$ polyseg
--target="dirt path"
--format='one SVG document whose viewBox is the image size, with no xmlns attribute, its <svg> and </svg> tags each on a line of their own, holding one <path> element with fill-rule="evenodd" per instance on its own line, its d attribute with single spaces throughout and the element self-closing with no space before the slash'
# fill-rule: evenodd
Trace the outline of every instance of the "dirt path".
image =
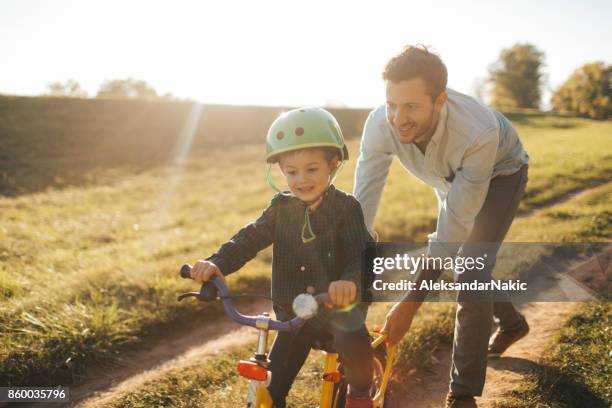
<svg viewBox="0 0 612 408">
<path fill-rule="evenodd" d="M 478 407 L 503 407 L 503 402 L 509 393 L 523 382 L 525 375 L 535 368 L 538 360 L 549 345 L 552 338 L 576 309 L 578 303 L 573 302 L 561 303 L 548 302 L 528 304 L 521 310 L 530 324 L 531 328 L 529 335 L 509 348 L 502 358 L 490 359 L 487 371 L 487 377 L 483 396 L 478 399 Z M 423 378 L 417 379 L 405 388 L 409 391 L 401 397 L 401 408 L 431 408 L 444 406 L 445 397 L 448 391 L 451 356 L 451 348 L 444 348 L 436 353 L 435 357 L 437 361 L 433 367 L 433 371 Z"/>
<path fill-rule="evenodd" d="M 479 407 L 492 408 L 504 407 L 510 393 L 524 383 L 525 377 L 536 369 L 541 358 L 549 348 L 552 341 L 570 317 L 575 313 L 581 302 L 532 302 L 524 305 L 520 308 L 531 328 L 527 336 L 509 348 L 501 358 L 489 359 L 486 381 L 483 396 L 477 399 Z M 397 398 L 401 408 L 416 408 L 443 407 L 445 398 L 448 391 L 451 359 L 451 347 L 445 347 L 435 353 L 432 371 L 420 377 L 414 377 L 402 386 L 402 392 Z M 609 270 L 612 257 L 612 244 L 599 256 L 599 260 L 594 258 L 574 265 L 567 275 L 578 276 L 595 276 L 601 273 L 602 260 L 605 259 L 605 269 Z M 592 299 L 590 288 L 573 282 L 572 298 Z"/>
<path fill-rule="evenodd" d="M 124 366 L 104 371 L 100 370 L 89 375 L 89 379 L 80 386 L 71 387 L 72 407 L 101 407 L 144 384 L 148 380 L 162 375 L 168 371 L 186 365 L 195 360 L 218 353 L 222 349 L 236 345 L 245 344 L 256 339 L 256 334 L 251 328 L 241 327 L 226 317 L 214 320 L 214 324 L 203 324 L 198 328 L 188 333 L 178 333 L 170 334 L 152 347 L 126 355 L 124 360 L 130 362 Z M 250 304 L 237 306 L 242 313 L 246 314 L 255 315 L 270 309 L 270 301 L 255 301 Z"/>
<path fill-rule="evenodd" d="M 539 360 L 548 349 L 555 336 L 580 305 L 580 303 L 572 302 L 559 303 L 554 302 L 528 304 L 522 311 L 525 315 L 531 327 L 530 334 L 514 345 L 504 354 L 502 358 L 490 359 L 487 370 L 487 378 L 483 396 L 479 400 L 479 406 L 486 407 L 501 407 L 511 391 L 519 388 L 524 382 L 525 376 L 533 372 L 538 366 Z"/>
<path fill-rule="evenodd" d="M 549 201 L 544 204 L 533 209 L 521 212 L 515 217 L 515 220 L 531 217 L 539 213 L 547 210 L 554 206 L 562 204 L 570 200 L 574 199 L 578 199 L 592 191 L 594 188 L 598 188 L 608 183 L 603 183 L 603 184 L 596 186 L 584 188 L 582 187 L 572 190 L 554 199 Z"/>
<path fill-rule="evenodd" d="M 102 407 L 144 384 L 147 380 L 161 376 L 168 371 L 217 353 L 228 346 L 245 344 L 256 338 L 251 328 L 238 328 L 233 322 L 223 321 L 216 328 L 229 330 L 228 334 L 221 336 L 215 336 L 219 332 L 209 333 L 204 330 L 198 330 L 189 336 L 189 339 L 173 340 L 140 353 L 132 361 L 138 362 L 102 376 L 84 386 L 71 389 L 72 399 L 78 402 L 73 406 L 84 408 Z M 501 407 L 507 394 L 520 385 L 525 375 L 536 366 L 537 361 L 561 326 L 574 312 L 579 303 L 559 303 L 547 302 L 529 304 L 522 309 L 532 328 L 530 333 L 526 338 L 514 345 L 505 353 L 503 358 L 491 360 L 487 370 L 487 380 L 483 397 L 479 399 L 479 407 Z M 408 388 L 412 390 L 401 398 L 403 408 L 425 408 L 442 406 L 448 387 L 451 353 L 450 348 L 444 348 L 435 353 L 435 361 L 432 372 L 424 378 L 415 380 Z"/>
</svg>

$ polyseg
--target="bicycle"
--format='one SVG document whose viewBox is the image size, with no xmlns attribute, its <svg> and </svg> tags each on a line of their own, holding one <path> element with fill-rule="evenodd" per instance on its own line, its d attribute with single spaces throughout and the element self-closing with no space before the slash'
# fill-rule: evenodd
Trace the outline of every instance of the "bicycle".
<svg viewBox="0 0 612 408">
<path fill-rule="evenodd" d="M 267 348 L 269 331 L 290 331 L 299 329 L 309 319 L 315 316 L 321 304 L 329 303 L 329 296 L 326 292 L 315 296 L 307 293 L 301 294 L 295 298 L 292 306 L 296 316 L 292 320 L 283 322 L 272 319 L 267 312 L 257 316 L 242 315 L 234 308 L 228 288 L 220 278 L 214 277 L 209 281 L 203 283 L 200 292 L 187 292 L 178 296 L 178 302 L 190 296 L 202 301 L 210 301 L 221 300 L 227 315 L 239 324 L 256 328 L 258 332 L 257 350 L 249 360 L 240 360 L 237 366 L 237 373 L 249 380 L 246 408 L 273 408 L 273 402 L 267 390 L 271 380 L 271 373 L 268 369 Z M 348 383 L 344 377 L 342 364 L 338 362 L 338 355 L 329 341 L 321 341 L 313 348 L 323 350 L 325 355 L 319 404 L 319 408 L 344 408 Z M 378 325 L 374 330 L 370 331 L 374 353 L 373 404 L 374 408 L 393 408 L 396 404 L 386 395 L 396 346 L 387 348 L 385 341 L 387 336 L 381 333 Z M 191 265 L 185 264 L 181 269 L 180 274 L 182 278 L 190 278 Z"/>
</svg>

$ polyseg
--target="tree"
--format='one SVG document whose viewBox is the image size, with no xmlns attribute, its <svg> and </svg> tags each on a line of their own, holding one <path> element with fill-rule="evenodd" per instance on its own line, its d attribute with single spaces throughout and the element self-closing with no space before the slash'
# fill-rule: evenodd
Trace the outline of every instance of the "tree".
<svg viewBox="0 0 612 408">
<path fill-rule="evenodd" d="M 510 48 L 502 50 L 498 61 L 489 67 L 489 81 L 492 86 L 491 93 L 492 105 L 499 108 L 538 108 L 540 104 L 542 91 L 542 84 L 544 77 L 542 71 L 545 55 L 534 46 L 530 44 L 516 44 Z"/>
<path fill-rule="evenodd" d="M 606 119 L 612 116 L 612 65 L 608 65 L 601 61 L 586 64 L 574 71 L 566 81 L 553 94 L 551 100 L 551 104 L 554 110 L 560 112 L 573 112 L 596 119 Z"/>
<path fill-rule="evenodd" d="M 85 98 L 88 96 L 86 91 L 82 89 L 79 83 L 73 79 L 68 79 L 65 83 L 57 82 L 52 82 L 47 85 L 47 91 L 45 95 L 49 96 L 58 97 L 66 97 Z"/>
<path fill-rule="evenodd" d="M 180 98 L 176 97 L 176 96 L 169 92 L 167 92 L 162 95 L 159 96 L 159 100 L 160 99 L 165 101 L 174 102 L 180 101 Z"/>
<path fill-rule="evenodd" d="M 158 97 L 157 93 L 154 88 L 144 81 L 131 78 L 125 79 L 105 80 L 103 84 L 101 85 L 96 97 L 99 98 L 117 98 L 140 99 L 157 99 Z"/>
</svg>

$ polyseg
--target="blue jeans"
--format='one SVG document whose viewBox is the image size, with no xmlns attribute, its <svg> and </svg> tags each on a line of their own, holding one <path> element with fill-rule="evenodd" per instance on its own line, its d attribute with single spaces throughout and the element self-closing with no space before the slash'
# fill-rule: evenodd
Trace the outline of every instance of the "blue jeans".
<svg viewBox="0 0 612 408">
<path fill-rule="evenodd" d="M 521 324 L 520 315 L 506 295 L 496 292 L 494 300 L 492 294 L 480 293 L 476 294 L 460 291 L 457 296 L 457 304 L 452 360 L 450 390 L 457 395 L 481 396 L 486 375 L 488 343 L 492 328 L 492 316 L 497 319 L 502 329 L 511 329 Z M 490 281 L 495 263 L 495 257 L 513 221 L 524 193 L 528 178 L 528 166 L 524 165 L 517 173 L 507 176 L 499 176 L 491 180 L 487 196 L 483 205 L 475 220 L 473 230 L 460 251 L 459 256 L 478 256 L 470 253 L 472 248 L 483 248 L 477 243 L 495 243 L 487 245 L 488 261 L 484 270 L 475 275 L 473 271 L 467 271 L 459 276 L 457 281 L 468 280 Z"/>
</svg>

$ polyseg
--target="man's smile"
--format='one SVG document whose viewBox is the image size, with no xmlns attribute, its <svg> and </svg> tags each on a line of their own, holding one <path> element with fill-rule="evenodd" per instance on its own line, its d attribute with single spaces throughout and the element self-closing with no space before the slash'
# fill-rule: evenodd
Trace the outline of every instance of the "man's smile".
<svg viewBox="0 0 612 408">
<path fill-rule="evenodd" d="M 401 133 L 409 132 L 410 131 L 416 127 L 416 123 L 413 122 L 413 123 L 406 124 L 398 128 Z"/>
</svg>

